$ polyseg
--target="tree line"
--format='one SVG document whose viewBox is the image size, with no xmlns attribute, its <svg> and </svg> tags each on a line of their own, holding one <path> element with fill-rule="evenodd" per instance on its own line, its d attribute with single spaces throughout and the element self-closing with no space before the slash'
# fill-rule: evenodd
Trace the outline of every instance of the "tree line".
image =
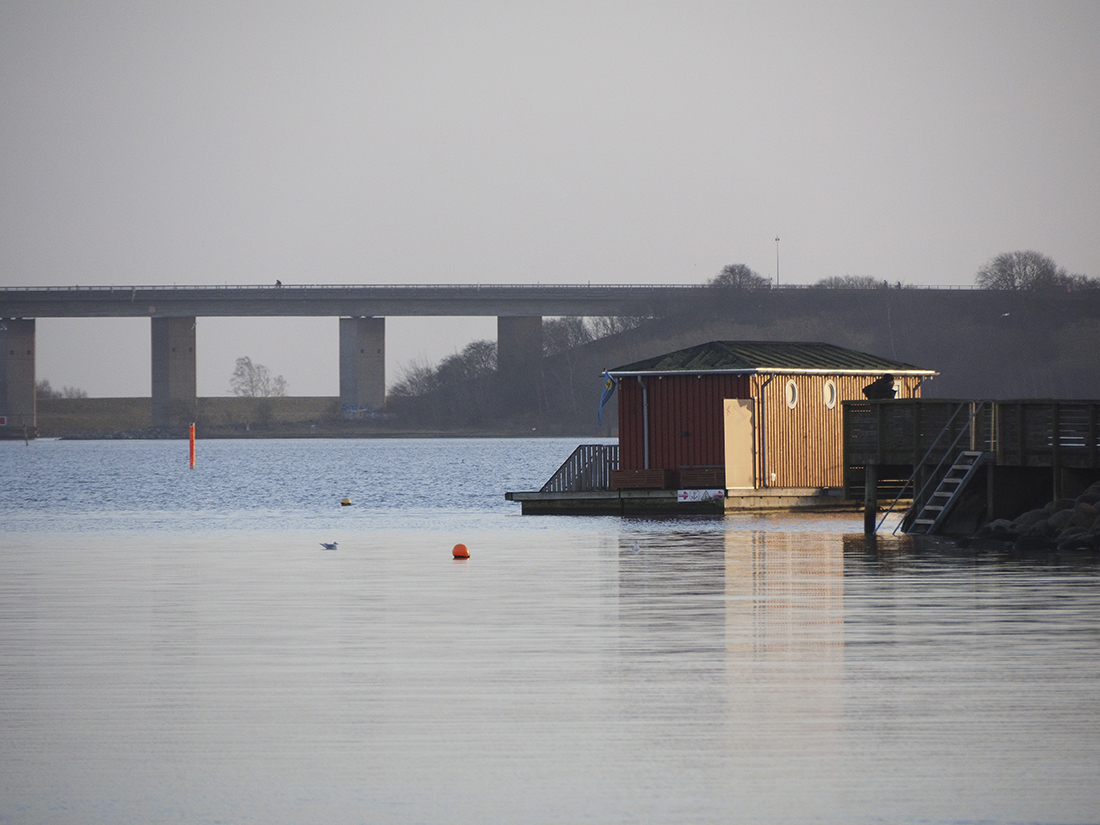
<svg viewBox="0 0 1100 825">
<path fill-rule="evenodd" d="M 1070 273 L 1045 254 L 1032 250 L 1018 250 L 997 255 L 981 266 L 975 275 L 974 284 L 981 289 L 998 290 L 1031 290 L 1050 289 L 1073 290 L 1100 287 L 1100 279 Z M 727 266 L 706 284 L 713 287 L 757 290 L 772 288 L 773 284 L 770 278 L 760 275 L 745 264 L 733 264 Z M 859 289 L 889 288 L 889 281 L 871 276 L 844 275 L 822 278 L 809 286 L 818 288 Z M 895 287 L 904 288 L 910 285 L 897 281 Z"/>
<path fill-rule="evenodd" d="M 1100 280 L 1083 275 L 1070 273 L 1047 255 L 1031 250 L 1022 250 L 998 255 L 991 259 L 978 270 L 975 279 L 976 285 L 983 289 L 1000 290 L 1028 290 L 1051 289 L 1073 290 L 1100 287 Z"/>
<path fill-rule="evenodd" d="M 575 391 L 581 370 L 588 369 L 582 355 L 587 344 L 636 328 L 646 318 L 621 316 L 547 318 L 542 327 L 543 352 L 538 375 L 532 377 L 533 395 L 518 393 L 497 373 L 497 344 L 491 340 L 477 340 L 434 365 L 420 358 L 401 367 L 399 378 L 387 391 L 387 413 L 409 423 L 422 426 L 485 427 L 509 421 L 553 421 L 555 425 L 567 429 L 591 412 Z"/>
<path fill-rule="evenodd" d="M 89 394 L 85 390 L 69 386 L 64 386 L 59 390 L 53 389 L 48 379 L 36 381 L 35 392 L 37 399 L 59 399 L 64 398 L 68 399 L 87 398 Z"/>
<path fill-rule="evenodd" d="M 497 366 L 497 346 L 494 340 L 482 339 L 470 343 L 460 351 L 446 357 L 434 366 L 424 359 L 415 359 L 402 367 L 399 379 L 389 388 L 388 396 L 393 399 L 421 398 L 459 384 L 484 378 L 495 373 Z M 543 357 L 562 355 L 593 341 L 637 327 L 646 319 L 639 317 L 603 316 L 597 317 L 566 317 L 545 319 L 542 327 Z"/>
</svg>

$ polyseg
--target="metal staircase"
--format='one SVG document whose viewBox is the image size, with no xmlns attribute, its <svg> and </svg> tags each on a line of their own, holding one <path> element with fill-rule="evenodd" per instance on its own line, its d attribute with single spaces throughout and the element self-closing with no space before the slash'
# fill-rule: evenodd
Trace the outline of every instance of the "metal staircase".
<svg viewBox="0 0 1100 825">
<path fill-rule="evenodd" d="M 939 527 L 946 513 L 954 504 L 960 491 L 964 488 L 987 453 L 978 450 L 973 423 L 986 406 L 984 402 L 960 403 L 936 436 L 922 459 L 914 465 L 913 472 L 883 515 L 875 529 L 879 531 L 908 488 L 913 490 L 913 498 L 905 514 L 892 530 L 895 535 L 899 529 L 906 533 L 932 533 Z M 918 490 L 916 482 L 921 470 L 936 460 L 936 456 L 940 456 L 935 466 L 925 477 L 925 482 Z M 968 437 L 970 449 L 954 454 L 957 446 L 964 436 Z M 950 437 L 961 418 L 963 422 L 954 436 Z M 991 449 L 995 446 L 991 436 L 989 443 Z M 948 464 L 951 455 L 958 456 Z M 932 493 L 927 492 L 934 485 Z"/>
<path fill-rule="evenodd" d="M 909 534 L 933 534 L 940 526 L 951 508 L 955 504 L 985 458 L 987 453 L 970 449 L 960 452 L 941 478 L 933 492 L 920 504 L 915 500 L 913 506 L 903 520 L 903 529 Z"/>
</svg>

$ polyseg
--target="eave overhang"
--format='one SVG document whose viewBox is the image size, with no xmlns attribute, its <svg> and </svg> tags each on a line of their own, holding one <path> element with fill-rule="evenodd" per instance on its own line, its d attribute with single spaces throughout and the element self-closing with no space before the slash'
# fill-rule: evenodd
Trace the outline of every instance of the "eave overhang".
<svg viewBox="0 0 1100 825">
<path fill-rule="evenodd" d="M 940 373 L 930 370 L 908 369 L 808 369 L 786 368 L 752 368 L 746 369 L 667 370 L 637 371 L 608 370 L 607 374 L 615 378 L 621 378 L 634 376 L 648 377 L 722 375 L 823 375 L 880 376 L 888 373 L 894 376 L 902 376 L 932 378 Z"/>
</svg>

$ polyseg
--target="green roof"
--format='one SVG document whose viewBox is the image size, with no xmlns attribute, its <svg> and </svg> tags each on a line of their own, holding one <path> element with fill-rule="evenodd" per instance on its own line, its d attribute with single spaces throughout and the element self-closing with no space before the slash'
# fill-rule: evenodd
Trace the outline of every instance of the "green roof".
<svg viewBox="0 0 1100 825">
<path fill-rule="evenodd" d="M 856 373 L 936 374 L 933 370 L 924 369 L 898 361 L 823 343 L 740 341 L 715 341 L 679 350 L 609 370 L 611 374 L 640 374 L 730 372 L 759 373 L 775 372 Z"/>
</svg>

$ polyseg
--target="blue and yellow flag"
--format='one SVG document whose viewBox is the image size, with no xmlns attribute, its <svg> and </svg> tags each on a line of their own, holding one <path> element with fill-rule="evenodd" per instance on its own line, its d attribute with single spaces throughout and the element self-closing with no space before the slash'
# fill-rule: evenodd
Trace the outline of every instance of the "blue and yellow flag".
<svg viewBox="0 0 1100 825">
<path fill-rule="evenodd" d="M 602 426 L 602 412 L 603 408 L 615 392 L 616 384 L 615 379 L 611 377 L 609 373 L 605 369 L 604 376 L 604 384 L 598 412 L 598 421 Z"/>
</svg>

